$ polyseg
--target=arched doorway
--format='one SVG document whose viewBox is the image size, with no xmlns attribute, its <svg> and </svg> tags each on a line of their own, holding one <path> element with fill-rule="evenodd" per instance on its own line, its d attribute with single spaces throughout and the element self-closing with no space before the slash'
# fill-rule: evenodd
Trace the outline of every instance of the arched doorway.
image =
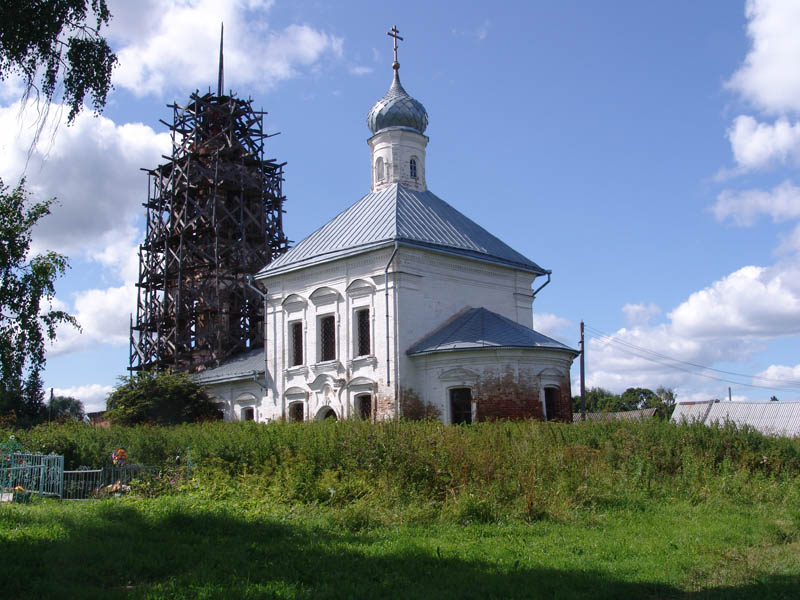
<svg viewBox="0 0 800 600">
<path fill-rule="evenodd" d="M 370 421 L 372 417 L 372 396 L 369 394 L 362 394 L 355 397 L 355 409 L 356 415 L 359 419 Z"/>
<path fill-rule="evenodd" d="M 304 419 L 304 403 L 301 401 L 296 401 L 289 404 L 288 416 L 290 422 L 302 422 Z"/>
<path fill-rule="evenodd" d="M 321 421 L 332 419 L 333 421 L 337 420 L 337 416 L 335 412 L 332 408 L 328 406 L 324 406 L 318 411 L 314 420 Z"/>
</svg>

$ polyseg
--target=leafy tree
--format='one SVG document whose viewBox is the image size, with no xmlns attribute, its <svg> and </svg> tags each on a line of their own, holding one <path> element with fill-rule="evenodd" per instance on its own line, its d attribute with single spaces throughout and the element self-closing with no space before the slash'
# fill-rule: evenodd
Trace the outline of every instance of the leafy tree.
<svg viewBox="0 0 800 600">
<path fill-rule="evenodd" d="M 41 94 L 49 104 L 55 94 L 62 72 L 63 100 L 69 108 L 68 122 L 72 122 L 82 108 L 87 95 L 91 96 L 93 109 L 99 113 L 105 106 L 107 95 L 111 88 L 111 73 L 118 60 L 101 34 L 101 27 L 108 24 L 111 17 L 106 0 L 4 0 L 0 5 L 0 81 L 12 74 L 20 75 L 25 85 L 23 100 L 27 100 L 33 92 L 37 99 Z"/>
<path fill-rule="evenodd" d="M 779 401 L 778 397 L 774 395 L 770 397 L 770 401 L 774 401 L 775 402 Z"/>
<path fill-rule="evenodd" d="M 83 421 L 85 417 L 84 405 L 81 401 L 75 398 L 67 396 L 56 396 L 51 399 L 49 410 L 49 419 L 56 421 Z"/>
<path fill-rule="evenodd" d="M 621 400 L 623 408 L 620 410 L 634 410 L 649 407 L 651 402 L 656 398 L 656 394 L 651 390 L 647 388 L 640 388 L 628 388 L 621 396 Z"/>
<path fill-rule="evenodd" d="M 186 374 L 151 371 L 140 371 L 128 377 L 120 377 L 120 383 L 107 399 L 108 417 L 112 424 L 126 425 L 147 424 L 169 425 L 206 420 L 220 419 L 223 415 L 201 385 L 191 380 Z"/>
<path fill-rule="evenodd" d="M 53 342 L 56 337 L 55 327 L 60 323 L 68 323 L 77 326 L 75 319 L 64 311 L 43 309 L 42 300 L 51 301 L 55 295 L 54 281 L 68 269 L 67 258 L 52 251 L 28 258 L 33 226 L 48 213 L 52 200 L 32 203 L 24 187 L 24 179 L 15 190 L 9 191 L 0 179 L 0 415 L 15 415 L 18 425 L 27 426 L 40 421 L 45 417 L 42 384 L 40 375 L 45 363 L 44 337 Z"/>
<path fill-rule="evenodd" d="M 606 389 L 601 387 L 592 387 L 586 391 L 586 412 L 593 412 L 601 411 L 612 412 L 623 409 L 616 408 L 620 403 L 620 396 Z M 581 408 L 580 403 L 580 396 L 573 396 L 573 412 L 580 412 Z"/>
</svg>

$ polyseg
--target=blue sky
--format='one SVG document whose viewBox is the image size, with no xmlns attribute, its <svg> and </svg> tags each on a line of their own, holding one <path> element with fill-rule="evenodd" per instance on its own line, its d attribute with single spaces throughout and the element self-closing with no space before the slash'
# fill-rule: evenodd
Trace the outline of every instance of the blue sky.
<svg viewBox="0 0 800 600">
<path fill-rule="evenodd" d="M 169 146 L 161 120 L 172 118 L 166 103 L 184 100 L 192 90 L 216 85 L 218 22 L 225 20 L 226 86 L 268 111 L 264 128 L 281 134 L 269 140 L 268 155 L 286 162 L 286 229 L 289 239 L 299 240 L 368 192 L 370 175 L 365 114 L 391 83 L 391 40 L 385 32 L 396 23 L 405 39 L 400 45 L 401 79 L 408 92 L 424 104 L 430 117 L 427 178 L 431 190 L 554 275 L 534 305 L 535 328 L 576 346 L 580 319 L 588 324 L 587 383 L 621 391 L 630 386 L 673 386 L 682 400 L 726 396 L 729 384 L 735 399 L 800 400 L 800 187 L 800 68 L 800 9 L 794 1 L 698 2 L 406 2 L 399 6 L 359 2 L 122 0 L 110 2 L 114 18 L 107 34 L 120 59 L 108 105 L 100 120 L 86 111 L 74 125 L 44 136 L 26 164 L 34 107 L 19 113 L 17 83 L 7 80 L 0 89 L 0 178 L 11 184 L 25 171 L 30 189 L 42 197 L 56 196 L 61 204 L 36 233 L 36 245 L 69 254 L 73 269 L 58 284 L 57 304 L 79 316 L 84 332 L 63 331 L 48 353 L 46 385 L 77 396 L 96 409 L 127 366 L 129 314 L 134 311 L 135 249 L 141 237 L 147 178 L 138 168 L 156 166 Z M 50 124 L 64 119 L 54 105 Z"/>
</svg>

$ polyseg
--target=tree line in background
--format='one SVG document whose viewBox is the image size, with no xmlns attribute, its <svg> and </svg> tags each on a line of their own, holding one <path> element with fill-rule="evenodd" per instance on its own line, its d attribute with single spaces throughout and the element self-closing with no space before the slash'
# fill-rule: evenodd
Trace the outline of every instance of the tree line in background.
<svg viewBox="0 0 800 600">
<path fill-rule="evenodd" d="M 639 409 L 656 408 L 658 414 L 668 418 L 676 403 L 677 394 L 673 389 L 660 386 L 654 391 L 647 388 L 632 387 L 627 389 L 619 395 L 601 387 L 592 387 L 586 391 L 586 412 L 618 412 L 635 410 Z M 581 413 L 581 396 L 573 396 L 573 412 Z"/>
</svg>

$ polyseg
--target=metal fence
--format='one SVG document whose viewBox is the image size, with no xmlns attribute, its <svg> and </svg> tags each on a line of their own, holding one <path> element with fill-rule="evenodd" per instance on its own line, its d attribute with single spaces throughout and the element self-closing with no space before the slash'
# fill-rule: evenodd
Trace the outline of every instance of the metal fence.
<svg viewBox="0 0 800 600">
<path fill-rule="evenodd" d="M 48 455 L 25 453 L 8 453 L 0 456 L 0 494 L 6 497 L 10 494 L 37 494 L 41 496 L 61 497 L 63 490 L 64 457 L 60 455 L 52 454 Z"/>
<path fill-rule="evenodd" d="M 0 500 L 27 501 L 34 495 L 55 497 L 63 499 L 78 500 L 101 497 L 118 491 L 143 473 L 155 471 L 154 467 L 135 465 L 118 465 L 94 469 L 83 468 L 76 470 L 64 471 L 64 456 L 53 454 L 49 455 L 21 453 L 0 454 Z"/>
<path fill-rule="evenodd" d="M 142 473 L 154 471 L 154 467 L 136 465 L 118 466 L 104 467 L 100 469 L 83 469 L 64 471 L 63 478 L 63 499 L 78 500 L 102 497 L 104 495 L 121 491 L 120 488 L 113 489 L 117 486 L 127 486 L 132 479 L 139 477 Z"/>
</svg>

